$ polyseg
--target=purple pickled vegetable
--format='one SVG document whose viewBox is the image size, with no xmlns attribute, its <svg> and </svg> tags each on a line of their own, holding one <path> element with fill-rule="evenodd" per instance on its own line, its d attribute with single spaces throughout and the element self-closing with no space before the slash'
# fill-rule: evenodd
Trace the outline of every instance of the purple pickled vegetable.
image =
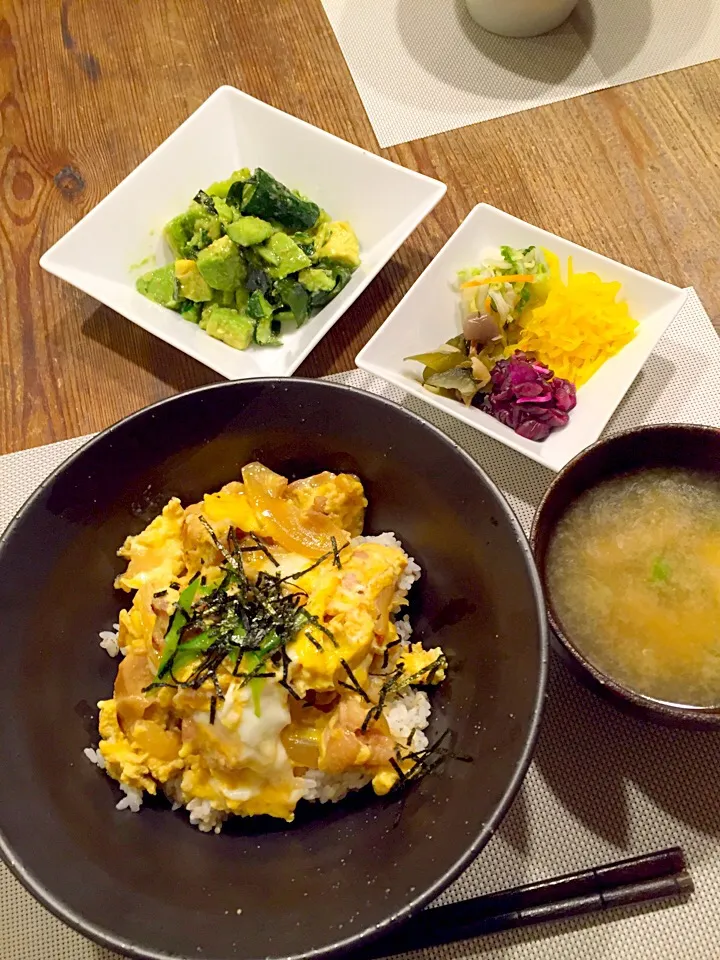
<svg viewBox="0 0 720 960">
<path fill-rule="evenodd" d="M 571 382 L 554 376 L 551 370 L 521 352 L 517 352 L 509 359 L 499 360 L 492 369 L 490 391 L 483 396 L 481 404 L 482 409 L 526 439 L 537 441 L 545 440 L 552 430 L 566 425 L 569 419 L 569 412 L 576 406 L 576 388 Z"/>
</svg>

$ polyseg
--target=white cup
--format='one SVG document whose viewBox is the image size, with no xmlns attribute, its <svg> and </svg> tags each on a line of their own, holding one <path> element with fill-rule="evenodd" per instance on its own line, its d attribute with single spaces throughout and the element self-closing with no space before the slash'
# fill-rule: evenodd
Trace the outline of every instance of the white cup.
<svg viewBox="0 0 720 960">
<path fill-rule="evenodd" d="M 475 21 L 486 30 L 499 35 L 511 37 L 528 37 L 545 33 L 560 25 L 570 14 L 579 0 L 466 0 L 468 11 Z"/>
</svg>

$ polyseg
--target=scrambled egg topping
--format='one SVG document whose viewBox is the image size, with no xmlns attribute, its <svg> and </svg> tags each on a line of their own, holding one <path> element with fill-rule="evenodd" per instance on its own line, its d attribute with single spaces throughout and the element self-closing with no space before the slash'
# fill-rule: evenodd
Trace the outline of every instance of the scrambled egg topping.
<svg viewBox="0 0 720 960">
<path fill-rule="evenodd" d="M 243 469 L 243 482 L 235 481 L 186 508 L 174 498 L 140 534 L 129 536 L 117 553 L 129 563 L 114 585 L 134 595 L 131 607 L 120 614 L 118 642 L 122 655 L 111 699 L 99 703 L 99 750 L 108 774 L 129 788 L 155 794 L 159 789 L 178 805 L 206 805 L 221 816 L 266 814 L 289 820 L 305 791 L 308 771 L 326 776 L 363 772 L 379 794 L 388 792 L 416 766 L 407 741 L 391 733 L 386 708 L 402 690 L 443 680 L 447 663 L 439 649 L 427 650 L 400 637 L 397 623 L 411 579 L 409 559 L 394 538 L 361 538 L 367 501 L 358 478 L 326 472 L 294 483 L 256 463 Z M 264 618 L 267 609 L 279 611 L 277 624 Z"/>
</svg>

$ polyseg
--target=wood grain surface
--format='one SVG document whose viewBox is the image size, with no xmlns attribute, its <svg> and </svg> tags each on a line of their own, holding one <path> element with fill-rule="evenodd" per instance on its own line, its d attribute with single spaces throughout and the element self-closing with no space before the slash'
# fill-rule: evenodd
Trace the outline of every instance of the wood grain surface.
<svg viewBox="0 0 720 960">
<path fill-rule="evenodd" d="M 534 223 L 680 286 L 694 284 L 714 322 L 720 321 L 718 242 L 720 231 L 720 62 L 714 62 L 380 151 L 319 0 L 215 0 L 211 3 L 165 0 L 0 0 L 0 157 L 2 161 L 0 216 L 0 454 L 98 430 L 136 409 L 168 395 L 216 380 L 220 377 L 39 268 L 39 256 L 117 184 L 221 84 L 228 83 L 342 137 L 449 184 L 446 197 L 302 366 L 300 375 L 318 376 L 353 367 L 355 354 L 475 203 L 485 200 Z"/>
</svg>

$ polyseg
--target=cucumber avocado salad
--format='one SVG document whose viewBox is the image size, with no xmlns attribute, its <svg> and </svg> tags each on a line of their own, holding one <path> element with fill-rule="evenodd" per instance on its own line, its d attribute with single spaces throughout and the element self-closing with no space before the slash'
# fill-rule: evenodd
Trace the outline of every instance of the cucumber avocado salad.
<svg viewBox="0 0 720 960">
<path fill-rule="evenodd" d="M 196 323 L 210 335 L 241 351 L 253 343 L 264 346 L 281 344 L 281 333 L 287 321 L 299 328 L 343 289 L 360 263 L 358 239 L 349 223 L 334 221 L 314 203 L 287 188 L 260 167 L 251 174 L 249 169 L 238 170 L 228 178 L 198 192 L 187 211 L 173 218 L 163 231 L 176 259 L 173 263 L 147 272 L 137 280 L 137 290 L 151 300 L 179 313 L 184 319 Z"/>
</svg>

